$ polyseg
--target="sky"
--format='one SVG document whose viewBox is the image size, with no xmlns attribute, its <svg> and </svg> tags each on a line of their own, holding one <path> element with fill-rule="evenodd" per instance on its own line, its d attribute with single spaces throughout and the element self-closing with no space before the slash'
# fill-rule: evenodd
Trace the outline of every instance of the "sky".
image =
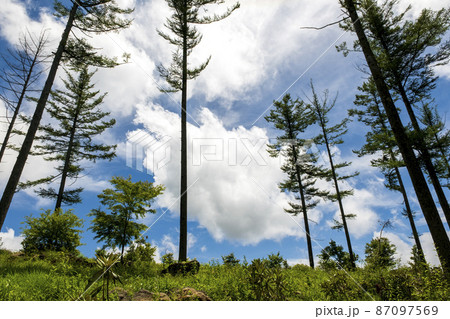
<svg viewBox="0 0 450 319">
<path fill-rule="evenodd" d="M 188 85 L 188 256 L 203 262 L 218 260 L 232 252 L 239 259 L 251 260 L 279 252 L 290 264 L 309 263 L 302 216 L 291 216 L 283 211 L 294 198 L 279 191 L 278 185 L 285 177 L 280 168 L 282 160 L 269 157 L 265 145 L 281 134 L 264 120 L 274 102 L 287 93 L 305 100 L 311 95 L 309 85 L 312 80 L 318 93 L 329 90 L 331 96 L 337 95 L 336 105 L 330 116 L 330 124 L 338 123 L 345 117 L 365 76 L 357 68 L 364 63 L 362 54 L 355 53 L 345 57 L 334 48 L 342 42 L 352 43 L 354 35 L 344 32 L 336 25 L 319 31 L 301 28 L 308 26 L 322 26 L 343 18 L 337 0 L 298 1 L 288 0 L 242 0 L 240 8 L 225 20 L 198 28 L 204 37 L 191 56 L 191 65 L 198 65 L 211 55 L 211 62 L 205 71 Z M 87 173 L 72 186 L 84 186 L 83 203 L 70 207 L 84 222 L 81 252 L 90 258 L 102 244 L 95 241 L 89 229 L 91 218 L 86 215 L 100 205 L 97 195 L 108 186 L 111 176 L 132 176 L 133 181 L 146 180 L 166 186 L 164 194 L 158 197 L 153 205 L 157 212 L 147 216 L 141 221 L 149 227 L 143 235 L 157 250 L 157 258 L 168 252 L 178 253 L 179 221 L 180 131 L 180 94 L 162 94 L 159 89 L 165 84 L 156 71 L 159 64 L 168 65 L 174 48 L 157 34 L 157 30 L 165 31 L 164 22 L 171 13 L 164 0 L 119 0 L 119 5 L 135 8 L 132 27 L 121 32 L 94 36 L 88 40 L 105 55 L 121 57 L 125 53 L 130 54 L 129 62 L 112 69 L 98 70 L 94 78 L 97 90 L 108 93 L 102 106 L 118 123 L 96 140 L 118 145 L 116 158 L 110 162 L 83 163 Z M 354 120 L 344 138 L 345 143 L 334 149 L 336 160 L 353 162 L 346 172 L 360 171 L 359 176 L 345 183 L 344 188 L 353 188 L 354 195 L 343 200 L 346 213 L 356 214 L 357 218 L 348 222 L 354 251 L 363 259 L 365 244 L 378 235 L 383 221 L 390 220 L 393 226 L 382 234 L 397 246 L 397 258 L 403 263 L 408 263 L 413 242 L 407 219 L 401 215 L 402 195 L 386 190 L 381 174 L 370 165 L 370 157 L 357 158 L 352 151 L 363 145 L 366 128 Z M 6 55 L 6 50 L 15 46 L 25 30 L 38 34 L 46 28 L 50 39 L 48 51 L 55 50 L 66 21 L 53 17 L 52 1 L 3 0 L 0 10 L 0 52 Z M 19 251 L 25 216 L 37 216 L 42 209 L 51 209 L 54 204 L 37 196 L 31 189 L 16 193 L 0 234 L 4 247 Z M 315 259 L 331 239 L 346 248 L 344 233 L 332 230 L 333 220 L 339 218 L 337 203 L 322 202 L 309 214 Z M 442 66 L 435 70 L 440 77 L 433 95 L 444 119 L 448 111 L 450 66 Z M 38 157 L 29 157 L 21 181 L 45 177 L 54 171 L 53 164 Z M 418 214 L 416 221 L 428 262 L 436 265 L 438 261 L 423 215 Z M 401 0 L 400 7 L 413 6 L 408 16 L 414 17 L 425 7 L 436 9 L 450 5 L 450 0 L 414 1 Z M 10 150 L 4 163 L 0 164 L 0 192 L 3 190 L 17 154 Z M 227 0 L 224 5 L 209 8 L 209 13 L 220 12 L 235 2 Z M 53 88 L 62 88 L 63 69 L 60 68 Z M 408 191 L 415 211 L 420 209 L 410 186 Z M 0 139 L 4 136 L 6 125 L 3 119 L 0 124 Z M 323 165 L 328 163 L 323 149 L 318 145 Z M 32 105 L 28 103 L 22 111 L 31 115 Z M 5 106 L 0 101 L 0 115 L 5 116 Z M 319 186 L 330 189 L 331 185 L 319 181 Z M 42 122 L 52 121 L 45 114 Z M 313 127 L 309 133 L 313 136 L 316 132 Z M 403 170 L 404 177 L 410 185 L 407 175 Z"/>
</svg>

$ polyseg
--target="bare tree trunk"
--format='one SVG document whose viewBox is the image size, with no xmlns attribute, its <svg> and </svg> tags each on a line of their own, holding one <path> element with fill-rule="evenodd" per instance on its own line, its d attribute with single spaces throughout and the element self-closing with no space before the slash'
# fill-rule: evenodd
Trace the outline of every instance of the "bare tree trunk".
<svg viewBox="0 0 450 319">
<path fill-rule="evenodd" d="M 181 165 L 180 204 L 180 231 L 179 254 L 179 261 L 187 261 L 187 109 L 186 111 L 187 105 L 187 58 L 188 54 L 187 49 L 187 34 L 183 40 L 183 55 L 182 88 L 181 115 Z M 187 32 L 188 27 L 187 22 L 187 11 L 185 11 L 183 19 L 184 29 Z M 184 10 L 187 10 L 185 5 Z"/>
<path fill-rule="evenodd" d="M 383 75 L 375 57 L 365 34 L 364 29 L 357 13 L 355 5 L 353 0 L 344 0 L 345 6 L 352 21 L 360 44 L 371 72 L 383 105 L 389 120 L 392 130 L 409 173 L 418 199 L 432 236 L 442 267 L 448 275 L 450 272 L 450 242 L 424 176 L 421 170 L 419 162 L 415 156 L 414 152 L 393 101 Z"/>
<path fill-rule="evenodd" d="M 3 225 L 18 184 L 29 154 L 37 131 L 54 81 L 72 26 L 78 7 L 78 3 L 74 2 L 64 31 L 60 42 L 50 69 L 50 71 L 39 99 L 29 128 L 14 166 L 0 202 L 0 230 Z"/>
<path fill-rule="evenodd" d="M 323 134 L 326 147 L 330 163 L 332 175 L 336 191 L 336 194 L 339 207 L 344 230 L 347 243 L 350 256 L 351 265 L 353 269 L 356 269 L 354 254 L 352 248 L 350 236 L 347 223 L 344 209 L 341 196 L 334 164 L 332 154 L 329 145 L 327 134 L 322 116 L 320 116 L 320 120 Z"/>
<path fill-rule="evenodd" d="M 70 166 L 72 153 L 77 122 L 78 122 L 79 108 L 78 108 L 73 122 L 70 134 L 69 142 L 64 162 L 64 165 L 62 173 L 61 178 L 60 184 L 57 196 L 57 202 L 56 200 L 55 210 L 61 207 L 63 199 L 64 191 L 67 177 L 69 168 Z"/>
</svg>

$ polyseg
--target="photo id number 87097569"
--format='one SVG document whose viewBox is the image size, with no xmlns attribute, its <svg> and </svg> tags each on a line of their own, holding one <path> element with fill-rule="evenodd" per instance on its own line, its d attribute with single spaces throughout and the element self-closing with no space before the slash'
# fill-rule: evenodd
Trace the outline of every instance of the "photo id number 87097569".
<svg viewBox="0 0 450 319">
<path fill-rule="evenodd" d="M 378 306 L 377 305 L 375 315 L 386 316 L 424 316 L 422 315 L 429 316 L 435 316 L 438 314 L 439 310 L 437 306 L 422 306 L 418 305 L 414 306 L 395 306 L 386 305 L 382 306 Z"/>
</svg>

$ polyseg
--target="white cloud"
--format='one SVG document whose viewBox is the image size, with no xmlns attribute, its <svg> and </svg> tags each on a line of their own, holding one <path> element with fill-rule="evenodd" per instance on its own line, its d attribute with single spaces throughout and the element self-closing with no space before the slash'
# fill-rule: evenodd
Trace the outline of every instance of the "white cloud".
<svg viewBox="0 0 450 319">
<path fill-rule="evenodd" d="M 199 119 L 200 127 L 188 125 L 189 144 L 188 161 L 188 184 L 192 186 L 188 194 L 188 205 L 189 217 L 198 221 L 201 227 L 205 227 L 218 242 L 224 239 L 235 240 L 245 244 L 255 244 L 264 239 L 279 240 L 287 236 L 305 236 L 297 225 L 282 209 L 287 206 L 288 197 L 279 191 L 277 185 L 284 177 L 279 167 L 279 160 L 270 158 L 265 150 L 268 139 L 265 130 L 257 127 L 246 129 L 242 126 L 228 131 L 219 120 L 207 108 L 200 110 Z M 178 211 L 178 202 L 175 206 L 179 193 L 179 180 L 172 177 L 179 171 L 179 116 L 156 105 L 139 106 L 136 122 L 142 122 L 148 131 L 158 135 L 164 134 L 170 136 L 170 160 L 167 165 L 159 169 L 152 168 L 152 160 L 145 164 L 154 173 L 155 183 L 166 185 L 166 192 L 157 199 L 160 207 L 169 207 L 175 215 Z M 147 151 L 148 160 L 151 152 Z"/>
<path fill-rule="evenodd" d="M 12 229 L 7 229 L 7 232 L 0 232 L 0 243 L 2 243 L 1 248 L 6 249 L 12 251 L 17 251 L 22 249 L 22 244 L 21 244 L 24 238 L 22 235 L 16 236 L 15 235 L 15 231 Z"/>
</svg>

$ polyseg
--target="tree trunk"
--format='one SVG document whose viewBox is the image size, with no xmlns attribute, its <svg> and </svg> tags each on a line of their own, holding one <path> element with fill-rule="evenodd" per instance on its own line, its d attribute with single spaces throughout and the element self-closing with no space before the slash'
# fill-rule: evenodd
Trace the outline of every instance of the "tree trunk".
<svg viewBox="0 0 450 319">
<path fill-rule="evenodd" d="M 185 34 L 183 41 L 183 53 L 182 90 L 181 113 L 181 170 L 180 199 L 180 231 L 179 254 L 179 261 L 186 261 L 187 257 L 187 109 L 187 58 L 188 54 L 187 49 L 187 34 Z M 185 32 L 187 32 L 187 9 L 185 5 L 183 15 L 183 27 Z"/>
<path fill-rule="evenodd" d="M 425 256 L 423 251 L 418 233 L 415 225 L 414 218 L 407 195 L 399 169 L 396 167 L 395 169 L 398 181 L 399 181 L 400 190 L 402 194 L 405 206 L 406 213 L 410 224 L 413 236 L 421 261 L 424 263 L 426 262 Z"/>
<path fill-rule="evenodd" d="M 420 164 L 415 155 L 391 96 L 383 75 L 375 57 L 371 49 L 355 7 L 353 0 L 344 0 L 345 6 L 353 23 L 359 41 L 372 75 L 390 123 L 392 130 L 409 173 L 419 202 L 428 225 L 439 257 L 442 266 L 447 275 L 450 273 L 450 242 L 429 189 L 426 181 L 420 168 Z"/>
<path fill-rule="evenodd" d="M 402 84 L 396 78 L 398 88 L 401 94 L 403 102 L 406 108 L 410 118 L 414 130 L 417 134 L 418 138 L 418 147 L 421 154 L 422 161 L 425 165 L 427 171 L 431 181 L 434 188 L 440 204 L 445 216 L 448 225 L 450 228 L 450 207 L 437 175 L 428 150 L 423 139 L 423 133 L 420 127 L 415 115 L 411 104 L 407 96 L 404 88 Z"/>
<path fill-rule="evenodd" d="M 314 258 L 310 233 L 308 216 L 307 213 L 306 199 L 305 198 L 304 191 L 302 183 L 301 174 L 299 170 L 297 163 L 296 165 L 296 173 L 297 181 L 299 185 L 299 191 L 301 199 L 303 215 L 304 219 L 305 230 L 307 243 L 308 252 L 310 267 L 314 269 Z M 294 145 L 293 148 L 294 160 L 296 164 L 297 162 L 297 151 Z M 292 136 L 291 132 L 290 135 Z"/>
<path fill-rule="evenodd" d="M 45 108 L 57 71 L 73 24 L 74 19 L 78 8 L 78 3 L 74 2 L 64 31 L 57 50 L 45 84 L 38 102 L 29 128 L 14 166 L 0 202 L 0 230 L 3 225 L 18 184 L 29 154 Z"/>
<path fill-rule="evenodd" d="M 55 210 L 61 207 L 63 199 L 64 192 L 68 171 L 70 166 L 72 153 L 77 122 L 78 120 L 78 116 L 80 111 L 78 106 L 73 123 L 70 134 L 69 142 L 65 158 L 63 170 L 62 172 L 60 185 L 57 197 L 56 205 L 55 206 Z"/>
<path fill-rule="evenodd" d="M 356 269 L 354 254 L 352 248 L 350 236 L 348 228 L 344 209 L 341 196 L 337 178 L 334 165 L 333 158 L 329 145 L 325 124 L 323 118 L 321 114 L 319 114 L 319 118 L 320 122 L 329 159 L 333 179 L 336 191 L 337 200 L 338 202 L 342 220 L 344 230 L 347 243 L 350 256 L 351 266 L 354 269 Z"/>
<path fill-rule="evenodd" d="M 412 124 L 414 130 L 417 134 L 418 140 L 418 148 L 422 156 L 422 161 L 425 165 L 429 177 L 434 188 L 448 225 L 450 228 L 450 207 L 438 178 L 427 147 L 423 138 L 423 133 L 418 122 L 411 104 L 397 70 L 392 70 L 394 78 L 395 84 L 404 104 Z M 388 58 L 388 60 L 392 65 L 392 60 L 386 41 L 381 36 L 380 41 L 382 46 Z"/>
<path fill-rule="evenodd" d="M 414 218 L 412 211 L 403 181 L 399 168 L 395 166 L 395 171 L 399 185 L 402 196 L 404 201 L 405 209 L 411 228 L 420 259 L 424 264 L 426 261 L 425 256 L 423 251 L 418 233 L 415 225 Z M 376 103 L 376 109 L 384 132 L 388 133 L 389 131 L 385 121 L 384 121 L 382 113 L 379 107 L 378 103 Z M 387 147 L 391 160 L 395 163 L 396 159 L 393 149 L 389 147 Z"/>
</svg>

